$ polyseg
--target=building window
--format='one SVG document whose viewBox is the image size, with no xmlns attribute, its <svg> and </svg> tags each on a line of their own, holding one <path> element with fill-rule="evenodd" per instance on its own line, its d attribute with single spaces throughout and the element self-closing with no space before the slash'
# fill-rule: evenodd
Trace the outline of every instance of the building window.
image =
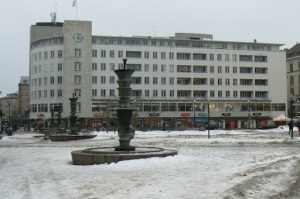
<svg viewBox="0 0 300 199">
<path fill-rule="evenodd" d="M 191 53 L 177 53 L 177 60 L 191 60 Z"/>
<path fill-rule="evenodd" d="M 101 76 L 101 84 L 105 84 L 106 82 L 106 76 Z"/>
<path fill-rule="evenodd" d="M 55 51 L 50 51 L 50 58 L 53 59 L 54 59 L 55 55 Z"/>
<path fill-rule="evenodd" d="M 50 84 L 52 84 L 52 86 L 55 82 L 55 77 L 51 76 L 50 79 Z"/>
<path fill-rule="evenodd" d="M 75 67 L 75 71 L 80 71 L 81 69 L 81 62 L 76 62 L 74 63 Z"/>
<path fill-rule="evenodd" d="M 118 56 L 119 58 L 123 58 L 123 51 L 118 51 Z"/>
<path fill-rule="evenodd" d="M 207 73 L 207 66 L 193 66 L 193 73 Z"/>
<path fill-rule="evenodd" d="M 153 59 L 157 59 L 157 52 L 153 52 Z"/>
<path fill-rule="evenodd" d="M 229 54 L 225 54 L 225 61 L 228 62 L 229 62 Z"/>
<path fill-rule="evenodd" d="M 101 71 L 105 71 L 106 69 L 106 64 L 105 63 L 101 63 Z"/>
<path fill-rule="evenodd" d="M 161 77 L 161 85 L 165 85 L 166 83 L 166 77 Z"/>
<path fill-rule="evenodd" d="M 110 89 L 109 92 L 110 92 L 110 96 L 113 97 L 115 96 L 115 90 L 114 89 Z"/>
<path fill-rule="evenodd" d="M 144 67 L 144 72 L 148 72 L 149 70 L 149 64 L 145 64 Z"/>
<path fill-rule="evenodd" d="M 165 52 L 161 52 L 161 59 L 166 59 L 166 53 Z"/>
<path fill-rule="evenodd" d="M 253 60 L 253 56 L 251 55 L 239 55 L 239 61 L 244 62 L 252 62 Z"/>
<path fill-rule="evenodd" d="M 144 84 L 147 84 L 145 85 L 149 84 L 149 77 L 144 77 Z"/>
<path fill-rule="evenodd" d="M 92 63 L 92 69 L 93 71 L 97 71 L 97 63 Z"/>
<path fill-rule="evenodd" d="M 228 98 L 230 97 L 230 91 L 228 90 L 226 90 L 225 94 L 227 99 Z"/>
<path fill-rule="evenodd" d="M 232 68 L 233 72 L 233 73 L 237 73 L 237 67 L 235 66 Z"/>
<path fill-rule="evenodd" d="M 174 85 L 174 78 L 172 77 L 169 78 L 169 83 L 170 85 Z"/>
<path fill-rule="evenodd" d="M 158 91 L 157 90 L 153 90 L 153 97 L 158 97 Z"/>
<path fill-rule="evenodd" d="M 77 75 L 75 75 L 74 78 L 75 84 L 81 84 L 81 76 Z"/>
<path fill-rule="evenodd" d="M 97 84 L 97 76 L 92 76 L 92 84 Z"/>
<path fill-rule="evenodd" d="M 81 111 L 81 102 L 77 102 L 76 105 L 76 112 L 80 113 Z"/>
<path fill-rule="evenodd" d="M 58 84 L 62 84 L 63 77 L 62 76 L 58 76 L 57 78 L 57 82 Z"/>
<path fill-rule="evenodd" d="M 46 51 L 44 51 L 44 59 L 45 61 L 48 57 L 48 52 Z"/>
<path fill-rule="evenodd" d="M 110 50 L 110 58 L 114 58 L 114 50 Z"/>
<path fill-rule="evenodd" d="M 214 90 L 211 90 L 210 93 L 210 97 L 212 98 L 216 97 L 215 96 Z"/>
<path fill-rule="evenodd" d="M 57 92 L 57 97 L 62 97 L 62 89 L 58 89 Z"/>
<path fill-rule="evenodd" d="M 218 66 L 217 69 L 219 74 L 223 73 L 222 72 L 222 66 Z"/>
<path fill-rule="evenodd" d="M 106 51 L 105 50 L 101 50 L 101 58 L 106 58 Z"/>
<path fill-rule="evenodd" d="M 233 55 L 232 56 L 232 60 L 233 62 L 237 62 L 237 55 L 235 54 Z"/>
<path fill-rule="evenodd" d="M 110 76 L 110 84 L 114 84 L 115 82 L 114 76 Z"/>
<path fill-rule="evenodd" d="M 238 91 L 234 90 L 233 92 L 233 96 L 234 98 L 238 98 Z"/>
<path fill-rule="evenodd" d="M 174 71 L 174 65 L 170 65 L 170 72 L 173 73 Z"/>
<path fill-rule="evenodd" d="M 145 90 L 144 93 L 145 93 L 145 97 L 149 97 L 150 95 L 150 91 L 149 90 Z"/>
<path fill-rule="evenodd" d="M 75 57 L 81 57 L 81 49 L 75 49 Z"/>
<path fill-rule="evenodd" d="M 145 59 L 149 59 L 149 52 L 147 51 L 145 52 L 144 53 L 144 57 Z"/>
<path fill-rule="evenodd" d="M 165 98 L 166 96 L 166 90 L 161 90 L 161 97 Z"/>
<path fill-rule="evenodd" d="M 233 85 L 236 86 L 237 86 L 237 79 L 233 79 Z"/>
<path fill-rule="evenodd" d="M 210 61 L 214 61 L 214 54 L 209 54 L 209 59 Z"/>
<path fill-rule="evenodd" d="M 97 50 L 92 50 L 92 57 L 97 57 Z"/>
<path fill-rule="evenodd" d="M 175 95 L 175 94 L 174 90 L 170 90 L 169 92 L 169 96 L 172 97 L 176 96 Z"/>
<path fill-rule="evenodd" d="M 115 64 L 114 63 L 110 63 L 110 70 L 113 71 L 115 70 Z"/>
<path fill-rule="evenodd" d="M 52 88 L 50 91 L 50 97 L 54 97 L 54 90 Z"/>
<path fill-rule="evenodd" d="M 231 79 L 227 78 L 225 79 L 225 83 L 227 86 L 230 85 L 230 80 Z"/>
<path fill-rule="evenodd" d="M 97 89 L 92 89 L 92 95 L 93 97 L 97 97 Z"/>
<path fill-rule="evenodd" d="M 210 85 L 214 85 L 214 78 L 210 78 Z"/>
<path fill-rule="evenodd" d="M 230 71 L 230 70 L 229 66 L 225 66 L 225 73 L 229 73 Z"/>
<path fill-rule="evenodd" d="M 174 59 L 174 52 L 169 52 L 169 59 Z"/>
<path fill-rule="evenodd" d="M 255 73 L 258 74 L 267 74 L 268 73 L 268 69 L 264 67 L 255 67 Z"/>
<path fill-rule="evenodd" d="M 240 67 L 240 73 L 247 73 L 248 74 L 253 73 L 253 68 L 251 67 Z"/>
<path fill-rule="evenodd" d="M 191 72 L 191 66 L 189 65 L 177 65 L 177 72 Z"/>
<path fill-rule="evenodd" d="M 157 77 L 153 77 L 153 84 L 157 84 L 158 82 Z"/>
<path fill-rule="evenodd" d="M 101 97 L 105 97 L 106 95 L 106 90 L 105 89 L 101 89 Z"/>
<path fill-rule="evenodd" d="M 166 66 L 167 65 L 163 64 L 161 66 L 161 72 L 166 72 Z"/>
<path fill-rule="evenodd" d="M 153 64 L 153 72 L 157 72 L 158 68 L 157 70 L 158 66 L 157 64 Z"/>
<path fill-rule="evenodd" d="M 58 50 L 58 55 L 57 56 L 58 58 L 62 58 L 62 50 Z"/>
<path fill-rule="evenodd" d="M 254 56 L 254 61 L 257 62 L 267 62 L 267 56 Z"/>
<path fill-rule="evenodd" d="M 57 68 L 58 71 L 62 71 L 62 63 L 58 63 Z"/>
<path fill-rule="evenodd" d="M 214 73 L 214 66 L 210 66 L 210 73 Z"/>
<path fill-rule="evenodd" d="M 218 92 L 218 98 L 222 98 L 222 91 L 220 89 Z"/>
<path fill-rule="evenodd" d="M 218 85 L 222 85 L 222 78 L 218 78 Z"/>
<path fill-rule="evenodd" d="M 217 61 L 222 61 L 222 54 L 217 54 Z"/>
</svg>

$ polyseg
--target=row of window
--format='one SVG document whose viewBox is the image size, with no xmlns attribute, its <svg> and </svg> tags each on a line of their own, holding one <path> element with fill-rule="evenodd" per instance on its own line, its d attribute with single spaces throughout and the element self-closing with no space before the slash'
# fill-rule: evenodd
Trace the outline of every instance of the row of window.
<svg viewBox="0 0 300 199">
<path fill-rule="evenodd" d="M 263 111 L 285 111 L 285 104 L 272 103 L 252 103 L 254 102 L 249 103 L 241 102 L 226 103 L 210 102 L 210 112 L 235 112 L 242 111 L 240 112 L 248 111 L 252 112 Z M 160 103 L 156 102 L 150 102 L 138 103 L 136 104 L 140 112 L 141 111 L 148 112 L 170 111 L 189 112 L 193 111 L 206 112 L 208 109 L 207 103 L 196 102 L 177 102 L 179 103 L 171 102 L 164 102 Z M 31 112 L 48 112 L 60 110 L 63 112 L 63 105 L 60 103 L 52 104 L 31 104 Z M 106 111 L 108 105 L 104 103 L 100 105 L 98 103 L 92 105 L 92 112 Z M 81 112 L 81 103 L 77 101 L 76 107 L 77 105 L 77 112 Z"/>
<path fill-rule="evenodd" d="M 235 85 L 233 86 L 238 86 L 238 79 L 239 81 L 239 85 L 244 86 L 268 86 L 268 79 L 240 79 L 232 78 L 234 79 L 226 78 L 192 78 L 180 77 L 176 78 L 172 77 L 166 78 L 168 77 L 151 77 L 151 83 L 154 85 L 167 85 L 167 78 L 169 85 L 175 85 L 175 79 L 177 85 L 223 85 L 225 83 L 226 86 Z M 48 80 L 50 85 L 58 84 L 62 84 L 63 80 L 63 76 L 57 76 L 56 78 L 53 76 L 48 77 L 50 78 L 46 77 L 35 78 L 31 80 L 31 86 L 44 86 L 48 85 Z M 104 84 L 108 83 L 111 84 L 115 84 L 115 76 L 108 76 L 110 77 L 103 76 L 97 77 L 99 76 L 91 76 L 92 84 L 97 84 L 99 83 Z M 150 83 L 150 77 L 132 77 L 132 84 L 139 85 L 149 85 Z M 81 84 L 81 75 L 75 75 L 74 80 L 75 84 Z M 107 78 L 109 78 L 109 82 L 107 82 Z M 224 79 L 224 83 L 223 82 Z"/>
<path fill-rule="evenodd" d="M 253 98 L 253 97 L 257 98 L 268 99 L 268 91 L 239 91 L 235 90 L 233 91 L 227 90 L 224 92 L 221 90 L 216 91 L 212 90 L 209 91 L 205 90 L 193 90 L 195 91 L 187 90 L 168 90 L 170 91 L 164 90 L 132 90 L 131 93 L 132 96 L 137 98 L 146 97 L 160 97 L 164 98 L 168 97 L 172 98 L 175 97 L 175 91 L 178 98 L 182 97 L 187 98 L 193 97 L 198 98 L 207 98 L 209 93 L 209 97 L 212 98 L 216 97 L 220 98 L 224 97 L 229 98 L 233 97 L 234 98 Z M 48 94 L 50 98 L 58 97 L 62 97 L 63 95 L 62 89 L 53 90 L 53 89 L 48 90 L 39 90 L 31 92 L 31 98 L 34 99 L 48 98 Z M 92 89 L 92 97 L 115 97 L 115 89 Z M 81 89 L 74 89 L 74 93 L 76 97 L 81 97 Z M 152 93 L 150 96 L 150 91 Z"/>
<path fill-rule="evenodd" d="M 92 42 L 93 44 L 102 45 L 126 45 L 145 46 L 149 46 L 172 47 L 183 47 L 198 48 L 221 49 L 242 50 L 265 51 L 271 51 L 272 48 L 271 45 L 257 44 L 241 44 L 221 42 L 217 42 L 197 41 L 187 41 L 173 40 L 167 39 L 161 40 L 149 38 L 140 38 L 142 39 L 136 38 L 104 38 L 98 37 L 94 36 L 96 37 L 92 37 Z"/>
</svg>

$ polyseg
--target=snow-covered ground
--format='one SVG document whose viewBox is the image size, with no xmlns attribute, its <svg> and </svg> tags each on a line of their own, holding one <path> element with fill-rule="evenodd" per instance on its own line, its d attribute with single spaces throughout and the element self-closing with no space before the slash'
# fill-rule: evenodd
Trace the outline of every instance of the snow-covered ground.
<svg viewBox="0 0 300 199">
<path fill-rule="evenodd" d="M 210 131 L 211 138 L 208 140 L 207 131 L 161 131 L 143 132 L 137 131 L 136 135 L 131 144 L 137 146 L 154 146 L 174 149 L 178 150 L 178 155 L 173 157 L 144 159 L 125 161 L 114 164 L 110 164 L 86 166 L 72 166 L 71 151 L 100 146 L 113 146 L 118 145 L 118 136 L 113 132 L 92 132 L 98 135 L 95 139 L 64 142 L 53 142 L 37 137 L 32 133 L 19 133 L 9 137 L 5 136 L 0 141 L 0 198 L 11 199 L 42 199 L 120 199 L 129 198 L 133 199 L 158 198 L 168 199 L 231 198 L 300 198 L 300 138 L 295 127 L 295 139 L 291 139 L 286 126 L 270 130 L 214 130 Z"/>
</svg>

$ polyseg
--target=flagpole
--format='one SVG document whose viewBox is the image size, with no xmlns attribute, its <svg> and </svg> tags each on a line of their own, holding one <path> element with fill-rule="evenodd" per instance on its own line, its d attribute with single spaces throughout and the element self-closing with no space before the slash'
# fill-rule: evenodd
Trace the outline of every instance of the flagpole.
<svg viewBox="0 0 300 199">
<path fill-rule="evenodd" d="M 78 8 L 78 4 L 77 0 L 76 1 L 76 22 L 77 20 L 77 14 Z"/>
</svg>

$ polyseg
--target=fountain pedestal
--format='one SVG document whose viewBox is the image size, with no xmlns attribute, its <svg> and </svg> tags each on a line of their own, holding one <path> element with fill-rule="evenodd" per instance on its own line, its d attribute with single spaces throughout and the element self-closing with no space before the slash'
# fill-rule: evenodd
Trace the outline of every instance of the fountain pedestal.
<svg viewBox="0 0 300 199">
<path fill-rule="evenodd" d="M 123 59 L 124 65 L 124 69 L 115 70 L 119 80 L 117 82 L 119 86 L 118 90 L 119 92 L 119 101 L 117 109 L 116 107 L 117 114 L 118 126 L 119 146 L 111 147 L 106 147 L 92 148 L 84 150 L 72 151 L 72 156 L 73 164 L 78 165 L 88 165 L 110 163 L 125 160 L 137 159 L 155 157 L 163 157 L 177 155 L 177 151 L 173 150 L 166 149 L 153 147 L 139 147 L 131 146 L 130 143 L 131 139 L 133 139 L 135 132 L 131 124 L 132 116 L 133 111 L 137 109 L 130 104 L 130 99 L 132 76 L 135 70 L 126 69 L 126 63 L 127 59 Z"/>
</svg>

